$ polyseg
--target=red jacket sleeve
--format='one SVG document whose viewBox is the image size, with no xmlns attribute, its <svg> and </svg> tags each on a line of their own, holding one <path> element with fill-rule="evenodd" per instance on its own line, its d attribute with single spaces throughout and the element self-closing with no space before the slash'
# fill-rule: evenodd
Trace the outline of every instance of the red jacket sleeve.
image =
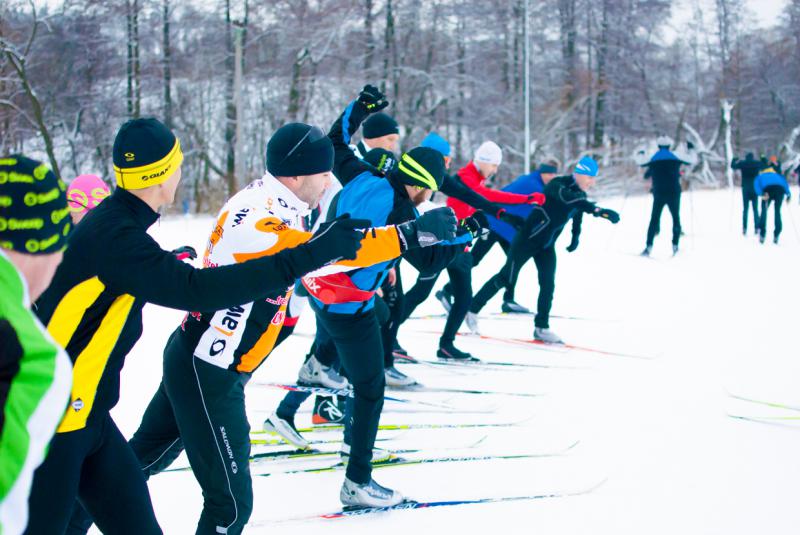
<svg viewBox="0 0 800 535">
<path fill-rule="evenodd" d="M 506 192 L 486 187 L 470 173 L 459 173 L 459 177 L 465 185 L 490 201 L 495 203 L 508 204 L 524 204 L 528 202 L 528 196 L 520 194 Z"/>
</svg>

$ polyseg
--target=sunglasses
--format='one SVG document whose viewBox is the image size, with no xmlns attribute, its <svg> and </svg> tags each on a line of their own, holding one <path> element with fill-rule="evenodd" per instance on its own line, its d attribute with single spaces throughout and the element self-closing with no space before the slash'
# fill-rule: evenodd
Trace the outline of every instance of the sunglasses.
<svg viewBox="0 0 800 535">
<path fill-rule="evenodd" d="M 280 162 L 281 163 L 285 162 L 288 159 L 302 146 L 307 139 L 309 143 L 313 143 L 322 139 L 326 136 L 324 132 L 319 128 L 313 125 L 306 133 L 292 148 L 284 157 Z"/>
</svg>

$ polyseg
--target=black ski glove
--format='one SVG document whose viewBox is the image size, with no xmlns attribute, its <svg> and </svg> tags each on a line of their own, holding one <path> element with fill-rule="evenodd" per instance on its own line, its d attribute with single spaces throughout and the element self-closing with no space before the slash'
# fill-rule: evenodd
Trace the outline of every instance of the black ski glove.
<svg viewBox="0 0 800 535">
<path fill-rule="evenodd" d="M 474 238 L 477 238 L 488 232 L 489 228 L 489 223 L 484 213 L 480 211 L 477 211 L 472 215 L 466 218 L 461 221 L 461 226 L 471 233 Z"/>
<path fill-rule="evenodd" d="M 188 258 L 190 260 L 195 260 L 197 257 L 197 252 L 193 247 L 189 246 L 181 246 L 171 251 L 172 254 L 176 256 L 180 260 L 184 260 Z"/>
<path fill-rule="evenodd" d="M 398 233 L 401 240 L 401 250 L 405 251 L 410 249 L 431 246 L 443 241 L 450 241 L 456 236 L 457 226 L 457 220 L 452 210 L 447 207 L 442 207 L 427 212 L 415 220 L 397 225 Z"/>
<path fill-rule="evenodd" d="M 579 240 L 577 236 L 573 236 L 571 242 L 567 247 L 566 249 L 569 253 L 573 252 L 578 248 L 579 244 Z"/>
<path fill-rule="evenodd" d="M 368 84 L 361 91 L 357 100 L 364 106 L 368 113 L 375 113 L 387 107 L 389 103 L 386 99 L 385 95 L 376 87 Z"/>
<path fill-rule="evenodd" d="M 312 235 L 311 239 L 295 249 L 304 249 L 310 257 L 310 268 L 304 272 L 309 272 L 326 265 L 342 260 L 352 260 L 356 258 L 357 252 L 361 247 L 361 241 L 364 235 L 364 231 L 372 226 L 370 220 L 364 219 L 352 219 L 349 214 L 345 214 L 335 219 L 321 224 L 318 230 Z"/>
<path fill-rule="evenodd" d="M 512 214 L 501 208 L 498 212 L 496 217 L 500 220 L 512 226 L 517 230 L 521 229 L 523 225 L 525 220 L 521 217 L 515 214 Z"/>
<path fill-rule="evenodd" d="M 619 223 L 620 218 L 619 214 L 615 211 L 610 209 L 604 208 L 596 208 L 594 212 L 594 217 L 600 217 L 604 218 L 608 220 L 613 224 Z"/>
</svg>

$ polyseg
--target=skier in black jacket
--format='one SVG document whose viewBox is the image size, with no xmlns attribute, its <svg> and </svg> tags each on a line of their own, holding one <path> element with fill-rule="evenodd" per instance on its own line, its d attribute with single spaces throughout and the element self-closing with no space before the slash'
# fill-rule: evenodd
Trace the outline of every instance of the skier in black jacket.
<svg viewBox="0 0 800 535">
<path fill-rule="evenodd" d="M 743 214 L 742 218 L 743 230 L 743 234 L 747 235 L 748 217 L 749 207 L 752 206 L 754 231 L 758 231 L 759 222 L 758 197 L 754 189 L 754 182 L 756 177 L 763 167 L 761 162 L 755 159 L 753 152 L 748 152 L 744 160 L 734 159 L 731 164 L 732 169 L 739 170 L 741 174 L 741 183 L 743 203 Z"/>
<path fill-rule="evenodd" d="M 158 218 L 157 208 L 172 202 L 181 177 L 182 154 L 178 140 L 168 128 L 155 119 L 135 119 L 122 125 L 112 148 L 118 188 L 85 218 L 69 237 L 69 245 L 51 283 L 37 303 L 37 314 L 55 341 L 65 349 L 74 363 L 71 402 L 50 446 L 46 460 L 35 473 L 30 500 L 31 519 L 26 533 L 63 533 L 78 497 L 104 533 L 161 534 L 138 461 L 108 413 L 118 402 L 121 370 L 126 356 L 142 334 L 142 309 L 147 302 L 184 310 L 217 311 L 265 297 L 292 285 L 297 278 L 338 258 L 354 258 L 361 245 L 362 233 L 346 222 L 324 238 L 236 265 L 198 270 L 165 251 L 146 232 Z M 333 160 L 332 146 L 327 156 Z"/>
<path fill-rule="evenodd" d="M 680 165 L 689 165 L 669 150 L 671 143 L 671 139 L 661 136 L 657 142 L 659 149 L 643 167 L 647 168 L 644 178 L 652 180 L 653 205 L 647 235 L 646 246 L 641 256 L 649 256 L 652 250 L 653 242 L 659 228 L 660 219 L 664 206 L 668 207 L 673 220 L 673 231 L 672 242 L 673 254 L 677 253 L 681 234 L 680 209 L 681 186 L 680 181 Z"/>
<path fill-rule="evenodd" d="M 572 176 L 556 177 L 548 183 L 544 190 L 545 202 L 542 207 L 535 207 L 522 228 L 513 239 L 506 263 L 499 273 L 486 282 L 473 299 L 469 312 L 476 315 L 499 290 L 515 283 L 521 268 L 532 257 L 538 270 L 539 292 L 535 321 L 534 338 L 549 343 L 562 343 L 561 339 L 549 328 L 549 315 L 554 294 L 556 262 L 555 242 L 569 220 L 573 219 L 572 240 L 567 249 L 571 253 L 578 248 L 582 216 L 586 213 L 605 218 L 615 224 L 619 221 L 619 215 L 613 210 L 598 207 L 587 199 L 586 191 L 594 184 L 598 169 L 597 163 L 588 156 L 581 159 L 576 165 Z"/>
</svg>

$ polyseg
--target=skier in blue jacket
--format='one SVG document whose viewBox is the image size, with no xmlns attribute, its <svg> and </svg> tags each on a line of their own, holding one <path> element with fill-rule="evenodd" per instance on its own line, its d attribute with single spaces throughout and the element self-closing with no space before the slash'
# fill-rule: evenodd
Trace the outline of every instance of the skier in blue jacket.
<svg viewBox="0 0 800 535">
<path fill-rule="evenodd" d="M 784 196 L 790 200 L 791 194 L 788 181 L 771 166 L 764 169 L 756 178 L 754 184 L 754 188 L 757 195 L 762 198 L 759 231 L 759 241 L 764 244 L 766 236 L 767 210 L 774 201 L 775 214 L 773 241 L 777 245 L 782 228 L 781 211 L 781 206 Z"/>
<path fill-rule="evenodd" d="M 482 239 L 477 240 L 472 252 L 473 266 L 477 266 L 495 243 L 499 244 L 507 255 L 517 230 L 515 227 L 494 217 L 488 217 L 491 232 Z M 543 193 L 546 185 L 557 176 L 557 166 L 555 162 L 548 162 L 540 165 L 538 169 L 528 174 L 522 175 L 501 189 L 506 192 L 522 194 Z M 515 285 L 509 285 L 504 292 L 501 310 L 505 313 L 530 313 L 529 309 L 515 302 Z M 507 212 L 520 217 L 526 219 L 535 208 L 531 205 L 503 205 Z"/>
<path fill-rule="evenodd" d="M 682 160 L 669 150 L 672 140 L 664 135 L 657 139 L 658 150 L 643 167 L 647 168 L 644 178 L 652 180 L 653 205 L 647 235 L 646 247 L 640 255 L 649 256 L 652 250 L 653 242 L 659 228 L 660 219 L 664 206 L 668 207 L 673 219 L 673 231 L 672 242 L 673 254 L 677 253 L 681 234 L 680 209 L 681 188 L 680 183 L 680 166 L 689 163 Z"/>
</svg>

